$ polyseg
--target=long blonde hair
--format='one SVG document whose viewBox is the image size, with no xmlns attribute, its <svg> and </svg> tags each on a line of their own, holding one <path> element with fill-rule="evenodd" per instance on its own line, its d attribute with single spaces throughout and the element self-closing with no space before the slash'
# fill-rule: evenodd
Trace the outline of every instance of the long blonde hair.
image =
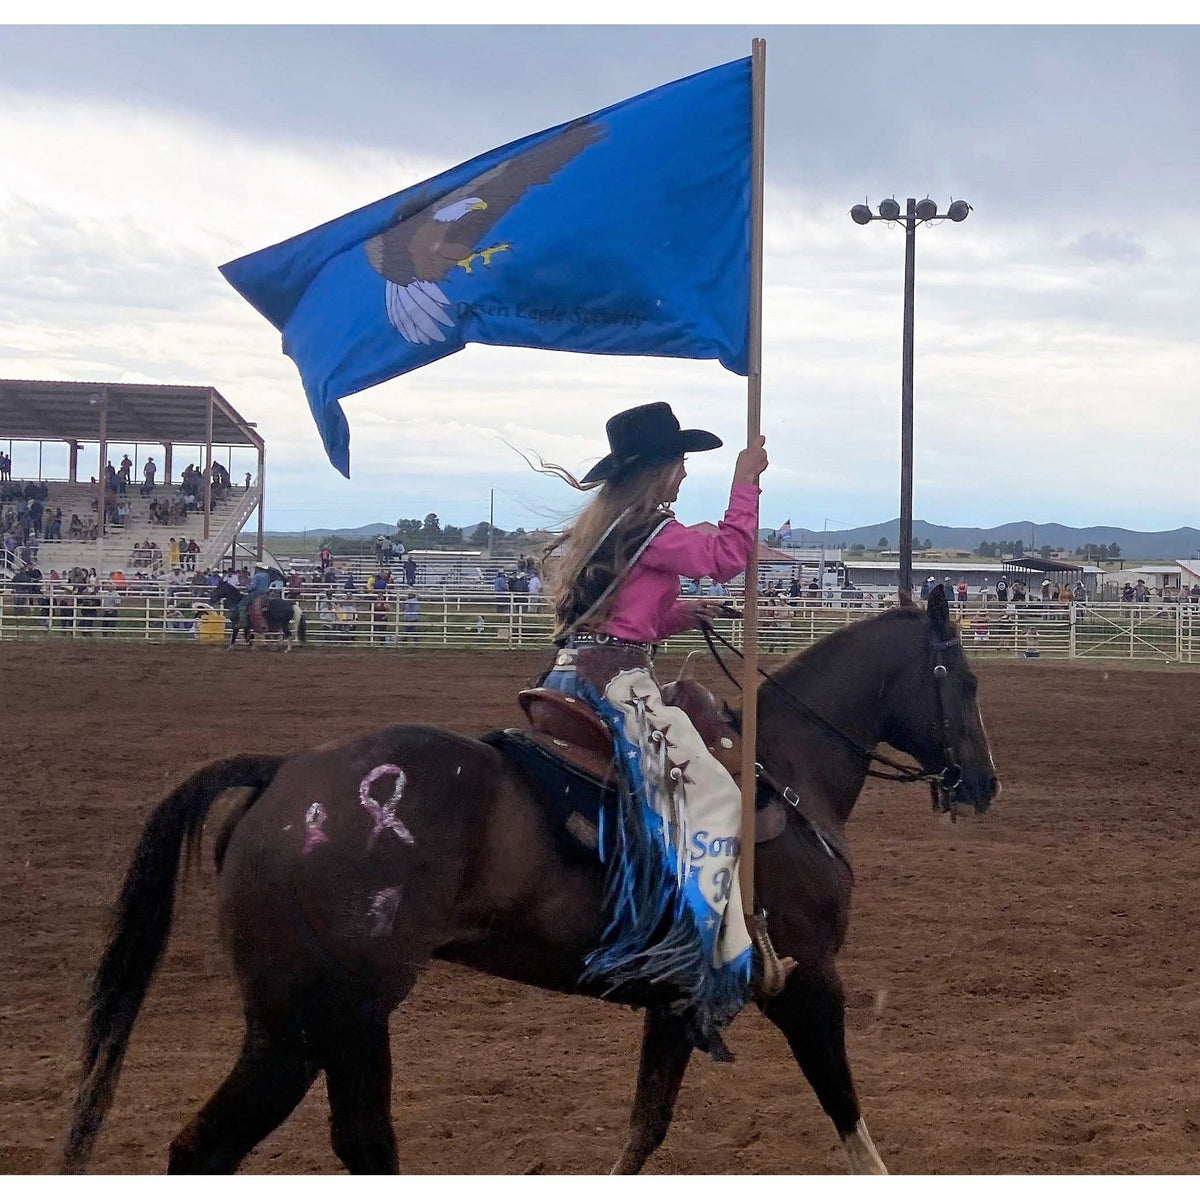
<svg viewBox="0 0 1200 1200">
<path fill-rule="evenodd" d="M 638 466 L 600 484 L 595 494 L 565 530 L 546 549 L 542 557 L 543 573 L 550 581 L 556 617 L 555 641 L 586 614 L 589 626 L 600 627 L 610 614 L 615 591 L 595 611 L 589 612 L 612 583 L 624 573 L 633 554 L 658 523 L 672 515 L 665 502 L 682 456 Z M 541 470 L 563 479 L 578 490 L 586 490 L 568 472 L 543 462 Z M 564 551 L 555 561 L 550 558 L 560 547 Z"/>
</svg>

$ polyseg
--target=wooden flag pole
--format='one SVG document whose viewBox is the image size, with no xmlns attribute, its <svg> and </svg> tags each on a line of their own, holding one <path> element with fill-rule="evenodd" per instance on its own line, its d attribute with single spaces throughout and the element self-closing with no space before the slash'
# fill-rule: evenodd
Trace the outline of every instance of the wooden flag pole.
<svg viewBox="0 0 1200 1200">
<path fill-rule="evenodd" d="M 761 377 L 765 92 L 766 40 L 757 37 L 752 43 L 752 127 L 750 280 L 748 326 L 747 444 L 752 443 L 761 433 Z M 740 887 L 743 910 L 748 924 L 754 921 L 755 806 L 756 780 L 758 633 L 758 532 L 757 527 L 745 574 L 741 790 L 742 802 Z"/>
</svg>

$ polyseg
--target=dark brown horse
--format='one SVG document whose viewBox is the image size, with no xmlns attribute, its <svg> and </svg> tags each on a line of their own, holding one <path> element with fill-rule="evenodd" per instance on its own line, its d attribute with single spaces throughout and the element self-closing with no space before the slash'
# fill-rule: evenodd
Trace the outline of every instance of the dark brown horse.
<svg viewBox="0 0 1200 1200">
<path fill-rule="evenodd" d="M 291 1113 L 322 1070 L 326 1077 L 334 1151 L 352 1172 L 391 1172 L 399 1167 L 390 1111 L 391 1079 L 388 1020 L 432 957 L 563 992 L 578 992 L 582 963 L 603 932 L 601 868 L 563 856 L 540 805 L 511 763 L 490 745 L 429 727 L 395 726 L 332 745 L 282 756 L 238 756 L 208 764 L 177 788 L 150 815 L 125 881 L 112 937 L 97 972 L 89 1012 L 82 1083 L 66 1142 L 64 1169 L 83 1170 L 111 1100 L 130 1033 L 168 936 L 181 850 L 195 851 L 206 812 L 224 788 L 251 788 L 217 839 L 221 936 L 234 963 L 244 1002 L 247 1030 L 240 1058 L 223 1084 L 170 1146 L 170 1171 L 230 1171 Z M 927 611 L 907 607 L 849 626 L 785 664 L 760 696 L 759 756 L 771 776 L 799 794 L 803 815 L 790 812 L 784 833 L 757 847 L 756 887 L 776 948 L 799 962 L 782 993 L 763 1002 L 843 1140 L 852 1171 L 883 1171 L 860 1114 L 845 1050 L 843 991 L 833 960 L 846 934 L 852 877 L 842 835 L 870 762 L 850 741 L 872 748 L 884 740 L 936 774 L 954 764 L 955 799 L 985 810 L 998 787 L 969 669 L 940 592 Z M 664 997 L 647 992 L 644 1040 L 629 1137 L 615 1171 L 636 1173 L 664 1138 L 692 1049 L 681 1017 L 672 1016 Z M 841 732 L 797 714 L 797 704 L 810 706 Z"/>
</svg>

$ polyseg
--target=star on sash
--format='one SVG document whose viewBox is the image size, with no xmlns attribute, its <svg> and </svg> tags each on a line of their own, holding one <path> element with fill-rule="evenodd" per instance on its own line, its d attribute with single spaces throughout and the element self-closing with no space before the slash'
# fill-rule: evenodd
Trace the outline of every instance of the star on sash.
<svg viewBox="0 0 1200 1200">
<path fill-rule="evenodd" d="M 674 748 L 676 744 L 669 739 L 667 735 L 672 727 L 672 723 L 668 722 L 661 726 L 656 726 L 653 722 L 648 719 L 647 721 L 653 741 L 660 741 L 669 749 Z M 661 738 L 653 736 L 661 734 Z"/>
<path fill-rule="evenodd" d="M 690 758 L 678 764 L 671 763 L 668 759 L 668 771 L 669 773 L 675 770 L 679 770 L 678 782 L 685 784 L 693 784 L 695 781 L 687 775 L 687 769 L 690 764 Z"/>
</svg>

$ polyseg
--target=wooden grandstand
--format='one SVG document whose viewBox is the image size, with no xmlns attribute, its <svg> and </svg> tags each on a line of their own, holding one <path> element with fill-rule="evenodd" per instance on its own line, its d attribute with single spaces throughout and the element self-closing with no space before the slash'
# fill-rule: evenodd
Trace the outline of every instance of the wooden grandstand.
<svg viewBox="0 0 1200 1200">
<path fill-rule="evenodd" d="M 262 554 L 265 442 L 256 429 L 215 388 L 199 386 L 32 380 L 0 380 L 0 444 L 37 443 L 40 481 L 47 485 L 46 509 L 63 511 L 63 540 L 40 543 L 37 564 L 43 572 L 83 564 L 103 575 L 144 565 L 133 546 L 151 539 L 163 548 L 171 537 L 197 541 L 199 563 L 215 564 L 234 549 L 251 517 L 257 512 L 257 551 Z M 154 494 L 143 497 L 136 477 L 121 499 L 128 511 L 121 526 L 106 520 L 101 495 L 106 464 L 132 446 L 136 463 L 141 447 L 160 455 Z M 168 525 L 149 523 L 150 502 L 178 499 L 180 466 L 189 460 L 204 473 L 202 509 Z M 234 484 L 223 498 L 214 499 L 212 465 L 225 448 L 251 450 L 257 465 L 249 486 Z M 65 478 L 55 478 L 40 471 L 43 443 L 65 444 L 67 451 Z M 95 540 L 72 540 L 67 536 L 72 515 L 96 524 Z M 13 481 L 33 479 L 18 471 Z"/>
</svg>

